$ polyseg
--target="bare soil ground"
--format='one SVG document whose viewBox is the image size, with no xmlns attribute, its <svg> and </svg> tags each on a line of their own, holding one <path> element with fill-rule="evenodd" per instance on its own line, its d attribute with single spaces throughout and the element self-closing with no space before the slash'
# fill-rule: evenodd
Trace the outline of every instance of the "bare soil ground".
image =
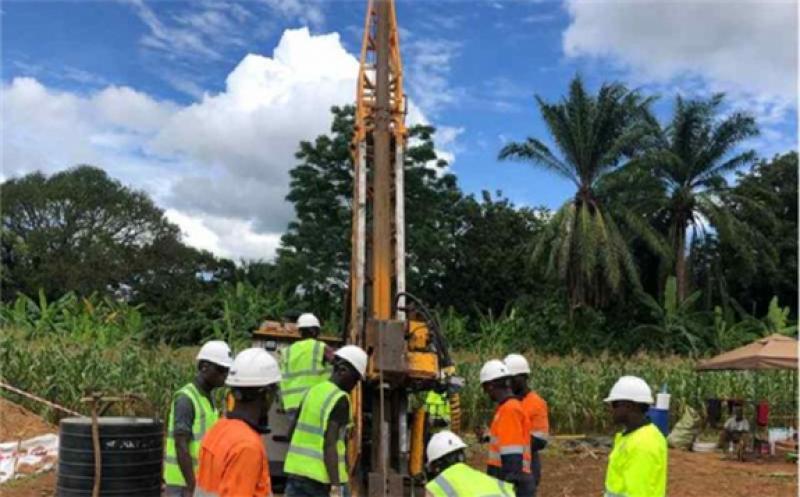
<svg viewBox="0 0 800 497">
<path fill-rule="evenodd" d="M 47 433 L 53 433 L 57 431 L 57 427 L 50 424 L 38 416 L 18 405 L 0 397 L 0 442 L 8 442 L 12 441 L 23 440 Z"/>
<path fill-rule="evenodd" d="M 792 464 L 773 459 L 748 461 L 743 463 L 724 460 L 716 453 L 695 453 L 673 450 L 670 454 L 668 492 L 669 497 L 794 497 L 798 495 L 797 466 Z M 596 497 L 602 493 L 606 459 L 605 455 L 598 454 L 596 459 L 588 455 L 568 454 L 558 454 L 554 453 L 543 456 L 543 481 L 537 497 Z M 52 472 L 36 477 L 30 477 L 0 488 L 0 495 L 10 497 L 44 497 L 53 495 L 55 486 L 55 476 Z"/>
</svg>

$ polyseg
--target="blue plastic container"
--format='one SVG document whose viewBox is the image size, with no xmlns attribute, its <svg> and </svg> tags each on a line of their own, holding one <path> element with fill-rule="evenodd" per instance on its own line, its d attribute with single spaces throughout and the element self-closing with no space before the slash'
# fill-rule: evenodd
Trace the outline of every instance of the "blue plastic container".
<svg viewBox="0 0 800 497">
<path fill-rule="evenodd" d="M 648 417 L 654 425 L 656 425 L 665 437 L 669 434 L 669 409 L 659 409 L 652 407 L 647 412 Z"/>
</svg>

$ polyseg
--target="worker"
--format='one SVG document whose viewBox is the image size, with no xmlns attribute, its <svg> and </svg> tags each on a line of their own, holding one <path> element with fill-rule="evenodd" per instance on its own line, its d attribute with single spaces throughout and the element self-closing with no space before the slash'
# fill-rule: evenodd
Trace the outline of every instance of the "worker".
<svg viewBox="0 0 800 497">
<path fill-rule="evenodd" d="M 448 427 L 450 423 L 450 407 L 449 400 L 445 394 L 431 390 L 426 394 L 424 407 L 428 417 L 429 425 L 432 430 L 436 430 Z"/>
<path fill-rule="evenodd" d="M 646 414 L 653 401 L 652 391 L 649 386 L 643 379 L 633 376 L 623 376 L 614 385 L 605 401 L 610 404 L 614 423 L 623 426 L 624 430 L 616 435 L 613 448 L 609 458 L 605 482 L 605 497 L 664 497 L 666 493 L 667 463 L 667 442 L 660 430 L 648 420 Z"/>
<path fill-rule="evenodd" d="M 426 454 L 427 458 L 428 482 L 425 486 L 426 492 L 426 497 L 470 497 L 479 496 L 516 497 L 512 485 L 504 481 L 494 478 L 472 468 L 465 463 L 466 459 L 464 450 L 467 446 L 462 439 L 449 430 L 445 430 L 433 435 L 427 446 Z"/>
<path fill-rule="evenodd" d="M 204 436 L 218 420 L 219 414 L 212 398 L 212 390 L 223 386 L 232 362 L 230 347 L 223 341 L 213 340 L 204 344 L 196 356 L 197 372 L 194 381 L 185 385 L 174 394 L 168 419 L 165 458 L 163 468 L 163 477 L 165 485 L 165 496 L 170 497 L 192 496 L 195 489 L 195 479 L 200 445 Z"/>
<path fill-rule="evenodd" d="M 197 483 L 195 497 L 272 497 L 272 492 L 266 448 L 262 441 L 262 434 L 267 432 L 266 421 L 270 406 L 276 396 L 281 375 L 277 361 L 262 348 L 250 348 L 238 353 L 225 383 L 231 390 L 234 401 L 233 408 L 208 432 L 201 445 Z"/>
<path fill-rule="evenodd" d="M 329 364 L 333 358 L 333 350 L 318 339 L 320 332 L 320 322 L 312 313 L 304 313 L 297 319 L 297 325 L 302 339 L 294 343 L 283 352 L 281 359 L 281 369 L 283 379 L 281 383 L 281 399 L 283 409 L 291 416 L 295 415 L 298 407 L 303 397 L 310 387 L 328 379 L 330 372 Z"/>
<path fill-rule="evenodd" d="M 346 431 L 351 423 L 351 409 L 348 394 L 365 376 L 368 355 L 358 346 L 348 345 L 336 350 L 333 362 L 333 371 L 330 378 L 310 388 L 301 403 L 298 414 L 290 432 L 290 444 L 284 464 L 284 471 L 287 475 L 285 497 L 341 497 L 344 493 L 348 478 L 345 450 Z"/>
<path fill-rule="evenodd" d="M 537 489 L 541 480 L 541 457 L 539 452 L 547 446 L 549 434 L 548 407 L 544 399 L 531 389 L 529 385 L 531 370 L 527 359 L 519 354 L 510 354 L 503 360 L 512 376 L 511 381 L 512 389 L 516 397 L 521 401 L 523 409 L 528 418 L 530 434 L 531 473 Z"/>
<path fill-rule="evenodd" d="M 730 445 L 735 444 L 742 443 L 746 446 L 750 444 L 751 440 L 750 433 L 750 426 L 748 420 L 744 417 L 742 404 L 738 402 L 734 405 L 734 415 L 727 419 L 720 434 L 718 446 L 724 451 L 730 450 Z"/>
<path fill-rule="evenodd" d="M 535 495 L 535 484 L 530 473 L 529 435 L 530 431 L 528 420 L 521 403 L 514 395 L 510 383 L 511 375 L 502 360 L 493 359 L 485 363 L 479 374 L 481 384 L 484 391 L 497 406 L 489 430 L 489 448 L 487 462 L 489 475 L 513 484 L 517 497 L 530 497 Z"/>
</svg>

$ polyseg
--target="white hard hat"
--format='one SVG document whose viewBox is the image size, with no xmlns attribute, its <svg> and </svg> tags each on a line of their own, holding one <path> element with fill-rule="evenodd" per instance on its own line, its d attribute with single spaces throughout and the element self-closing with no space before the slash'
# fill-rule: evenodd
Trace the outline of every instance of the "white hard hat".
<svg viewBox="0 0 800 497">
<path fill-rule="evenodd" d="M 261 387 L 277 383 L 281 380 L 281 375 L 278 363 L 267 351 L 261 348 L 248 348 L 237 355 L 230 370 L 226 380 L 226 385 L 232 387 Z"/>
<path fill-rule="evenodd" d="M 334 355 L 346 361 L 356 369 L 363 380 L 366 372 L 368 358 L 366 352 L 358 346 L 352 345 L 346 345 L 336 351 Z"/>
<path fill-rule="evenodd" d="M 528 374 L 532 373 L 530 367 L 525 357 L 519 354 L 510 354 L 504 358 L 504 363 L 509 371 L 510 375 Z"/>
<path fill-rule="evenodd" d="M 654 402 L 650 386 L 641 378 L 634 376 L 623 376 L 615 383 L 606 399 L 603 401 L 610 402 L 621 400 L 625 400 L 638 403 L 651 404 Z"/>
<path fill-rule="evenodd" d="M 503 362 L 497 359 L 493 359 L 486 362 L 481 369 L 479 375 L 480 382 L 481 384 L 502 378 L 509 377 L 510 375 L 509 370 Z"/>
<path fill-rule="evenodd" d="M 428 443 L 426 452 L 427 456 L 427 463 L 429 464 L 452 452 L 466 448 L 467 446 L 460 437 L 448 430 L 444 430 L 433 435 Z"/>
<path fill-rule="evenodd" d="M 201 348 L 196 357 L 196 361 L 204 360 L 226 368 L 230 368 L 233 362 L 231 355 L 231 351 L 229 347 L 224 341 L 217 340 L 213 340 L 204 344 Z"/>
<path fill-rule="evenodd" d="M 296 323 L 299 328 L 306 328 L 315 327 L 320 328 L 320 322 L 314 314 L 310 313 L 305 313 L 300 315 Z"/>
</svg>

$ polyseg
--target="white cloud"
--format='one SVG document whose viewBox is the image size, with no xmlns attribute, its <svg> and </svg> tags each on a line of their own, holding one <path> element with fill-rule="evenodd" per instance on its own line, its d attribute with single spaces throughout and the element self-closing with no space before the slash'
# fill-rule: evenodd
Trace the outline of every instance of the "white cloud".
<svg viewBox="0 0 800 497">
<path fill-rule="evenodd" d="M 797 39 L 798 18 L 796 0 L 736 0 L 659 1 L 639 0 L 592 2 L 579 0 L 564 0 L 572 21 L 563 35 L 563 48 L 568 57 L 588 56 L 613 59 L 637 76 L 647 81 L 668 81 L 677 77 L 698 76 L 715 89 L 751 95 L 764 95 L 796 105 L 798 48 Z"/>
<path fill-rule="evenodd" d="M 297 164 L 294 156 L 299 140 L 310 140 L 330 130 L 330 106 L 351 103 L 354 97 L 358 61 L 342 47 L 338 34 L 312 36 L 306 28 L 286 31 L 271 57 L 248 54 L 228 76 L 224 92 L 203 95 L 196 103 L 185 106 L 157 99 L 129 87 L 111 86 L 85 95 L 47 88 L 34 78 L 16 78 L 2 87 L 4 115 L 2 131 L 4 177 L 21 175 L 38 169 L 48 174 L 83 162 L 101 167 L 123 183 L 148 191 L 185 233 L 189 243 L 227 257 L 271 258 L 293 210 L 284 198 L 288 192 L 289 170 Z M 437 145 L 448 160 L 453 160 L 460 128 L 441 127 Z M 410 102 L 409 123 L 427 122 L 423 111 Z"/>
<path fill-rule="evenodd" d="M 462 44 L 453 40 L 428 38 L 420 39 L 412 36 L 410 41 L 404 45 L 408 60 L 406 67 L 409 76 L 406 80 L 410 94 L 423 109 L 434 116 L 445 107 L 453 104 L 465 96 L 463 88 L 454 86 L 449 79 L 452 66 L 452 60 L 460 54 Z"/>
</svg>

